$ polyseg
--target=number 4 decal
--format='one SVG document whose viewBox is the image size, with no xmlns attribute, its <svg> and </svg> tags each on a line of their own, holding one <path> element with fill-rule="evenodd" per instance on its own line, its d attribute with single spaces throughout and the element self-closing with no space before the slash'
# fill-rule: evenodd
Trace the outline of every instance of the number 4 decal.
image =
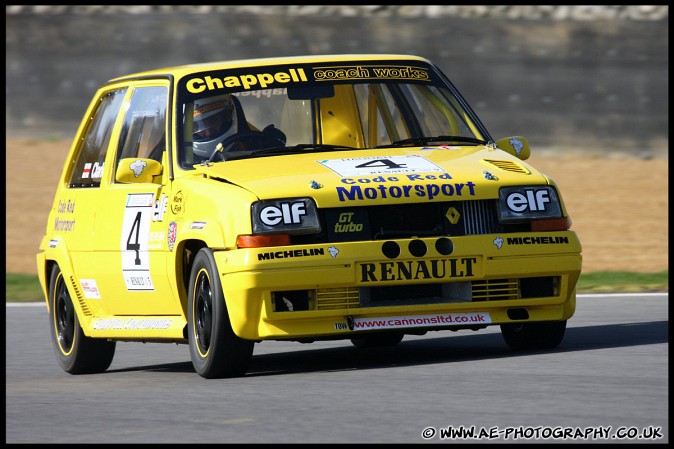
<svg viewBox="0 0 674 449">
<path fill-rule="evenodd" d="M 136 266 L 141 264 L 140 255 L 140 248 L 141 246 L 139 242 L 139 231 L 142 213 L 137 211 L 136 217 L 133 222 L 132 227 L 127 240 L 126 250 L 131 250 L 135 251 L 136 257 L 134 262 Z M 135 243 L 131 243 L 131 239 L 135 236 Z"/>
<path fill-rule="evenodd" d="M 152 219 L 154 194 L 132 194 L 128 195 L 123 217 L 120 246 L 122 257 L 122 273 L 128 290 L 148 291 L 154 290 L 150 272 L 150 262 L 148 250 L 148 245 L 150 225 Z"/>
</svg>

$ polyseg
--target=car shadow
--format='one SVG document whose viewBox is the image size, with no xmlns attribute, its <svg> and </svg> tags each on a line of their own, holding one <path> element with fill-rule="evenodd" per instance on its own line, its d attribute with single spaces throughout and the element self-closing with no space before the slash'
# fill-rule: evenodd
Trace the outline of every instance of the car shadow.
<svg viewBox="0 0 674 449">
<path fill-rule="evenodd" d="M 451 334 L 434 338 L 424 338 L 406 337 L 400 344 L 391 347 L 358 349 L 345 342 L 345 347 L 310 349 L 300 349 L 292 351 L 268 354 L 253 355 L 246 377 L 252 377 L 317 372 L 331 372 L 417 365 L 423 365 L 515 357 L 534 354 L 571 352 L 667 343 L 669 324 L 667 320 L 661 321 L 588 326 L 567 328 L 565 337 L 560 346 L 554 349 L 523 352 L 516 352 L 509 349 L 499 332 L 465 335 Z M 107 371 L 107 373 L 137 371 L 168 372 L 178 373 L 183 372 L 195 373 L 190 361 L 160 365 L 142 366 Z"/>
</svg>

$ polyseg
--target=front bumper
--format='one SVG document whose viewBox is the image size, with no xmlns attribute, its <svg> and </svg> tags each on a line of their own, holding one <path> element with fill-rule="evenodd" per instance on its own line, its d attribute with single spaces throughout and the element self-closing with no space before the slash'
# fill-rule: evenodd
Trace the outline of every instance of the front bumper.
<svg viewBox="0 0 674 449">
<path fill-rule="evenodd" d="M 510 322 L 567 320 L 575 312 L 575 288 L 582 267 L 581 246 L 574 231 L 408 239 L 280 247 L 215 252 L 233 330 L 239 336 L 249 340 L 350 338 L 361 332 L 393 329 L 413 333 L 429 330 L 475 328 Z"/>
</svg>

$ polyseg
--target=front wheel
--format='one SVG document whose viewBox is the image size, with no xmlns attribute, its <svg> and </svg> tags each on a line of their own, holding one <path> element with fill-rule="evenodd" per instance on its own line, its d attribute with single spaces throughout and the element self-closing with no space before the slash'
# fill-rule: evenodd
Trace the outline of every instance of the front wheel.
<svg viewBox="0 0 674 449">
<path fill-rule="evenodd" d="M 205 378 L 239 377 L 244 375 L 247 370 L 253 352 L 254 342 L 239 338 L 233 331 L 228 314 L 217 268 L 212 250 L 208 248 L 203 248 L 197 253 L 192 267 L 189 284 L 188 307 L 188 337 L 191 359 L 196 372 L 201 376 Z"/>
<path fill-rule="evenodd" d="M 551 349 L 558 346 L 564 338 L 567 321 L 520 323 L 504 324 L 500 325 L 503 338 L 509 347 L 514 350 L 530 350 Z"/>
<path fill-rule="evenodd" d="M 49 289 L 49 302 L 51 338 L 58 362 L 63 370 L 71 374 L 90 374 L 103 372 L 109 367 L 114 356 L 116 343 L 112 341 L 87 337 L 82 330 L 62 273 L 58 265 L 54 265 L 51 271 Z"/>
</svg>

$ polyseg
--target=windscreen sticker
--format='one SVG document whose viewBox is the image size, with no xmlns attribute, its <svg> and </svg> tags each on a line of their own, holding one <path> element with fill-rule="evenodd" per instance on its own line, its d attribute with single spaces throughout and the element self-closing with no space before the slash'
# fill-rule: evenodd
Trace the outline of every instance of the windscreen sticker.
<svg viewBox="0 0 674 449">
<path fill-rule="evenodd" d="M 191 93 L 200 93 L 205 91 L 220 90 L 224 88 L 242 88 L 246 90 L 253 88 L 264 89 L 279 83 L 283 84 L 291 82 L 298 83 L 305 83 L 308 81 L 303 68 L 291 68 L 286 71 L 271 71 L 264 73 L 247 74 L 228 76 L 221 78 L 208 76 L 191 78 L 187 81 L 186 86 L 187 90 Z"/>
<path fill-rule="evenodd" d="M 120 246 L 122 257 L 122 271 L 127 290 L 132 291 L 153 291 L 154 288 L 150 272 L 150 259 L 149 255 L 150 223 L 155 217 L 154 193 L 146 194 L 129 194 L 127 200 L 123 218 Z"/>
<path fill-rule="evenodd" d="M 401 174 L 426 172 L 445 173 L 444 169 L 428 160 L 418 155 L 409 155 L 407 156 L 380 156 L 326 160 L 316 161 L 319 163 L 343 177 L 377 175 Z"/>
<path fill-rule="evenodd" d="M 412 80 L 417 81 L 424 80 L 429 80 L 428 70 L 424 68 L 405 66 L 381 65 L 382 66 L 371 65 L 365 66 L 360 65 L 356 66 L 336 66 L 325 68 L 314 68 L 313 75 L 316 81 L 353 80 L 375 79 L 386 80 L 394 79 L 397 80 Z"/>
<path fill-rule="evenodd" d="M 282 88 L 288 85 L 296 86 L 301 85 L 349 80 L 407 80 L 417 82 L 426 82 L 431 80 L 428 68 L 405 65 L 385 64 L 354 64 L 349 65 L 338 65 L 307 67 L 273 66 L 254 69 L 219 71 L 199 74 L 186 80 L 184 85 L 188 93 L 197 94 L 212 91 L 232 90 L 245 91 Z"/>
</svg>

